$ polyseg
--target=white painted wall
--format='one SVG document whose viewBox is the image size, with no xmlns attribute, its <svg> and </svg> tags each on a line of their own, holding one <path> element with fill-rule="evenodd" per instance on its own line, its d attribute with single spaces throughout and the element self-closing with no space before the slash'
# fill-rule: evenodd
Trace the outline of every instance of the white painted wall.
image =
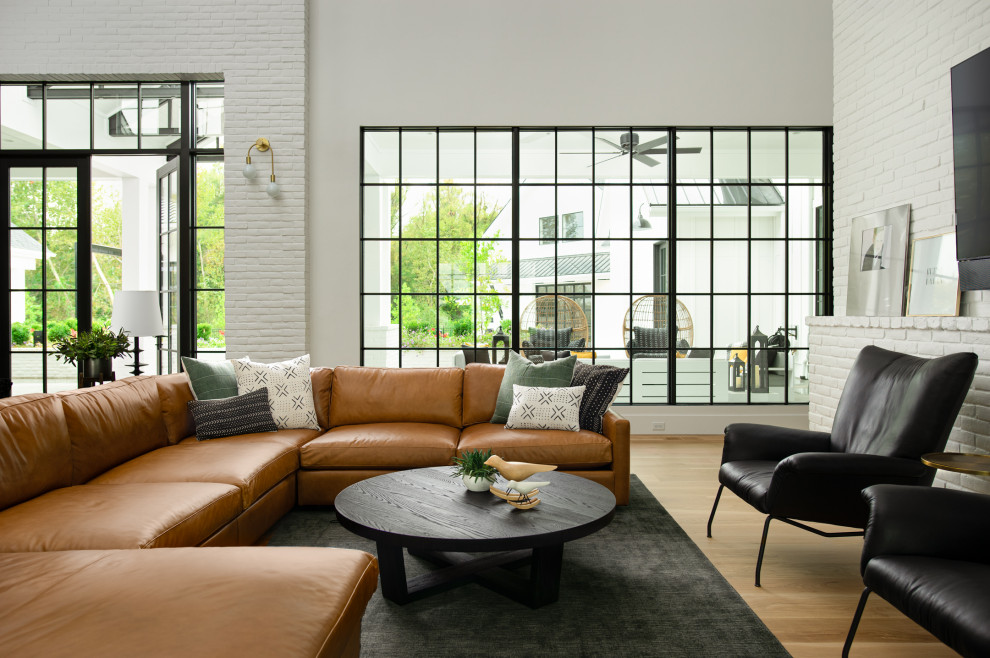
<svg viewBox="0 0 990 658">
<path fill-rule="evenodd" d="M 747 3 L 626 0 L 610 3 L 561 1 L 480 3 L 438 0 L 426 5 L 395 0 L 348 0 L 334 3 L 313 3 L 310 12 L 310 215 L 311 295 L 309 337 L 314 363 L 356 363 L 359 358 L 358 192 L 359 130 L 360 126 L 664 125 L 831 125 L 831 13 L 829 3 L 768 0 Z"/>
<path fill-rule="evenodd" d="M 513 0 L 492 3 L 434 0 L 427 4 L 395 0 L 341 0 L 333 3 L 315 2 L 310 5 L 309 93 L 310 197 L 309 213 L 310 287 L 308 338 L 314 364 L 358 364 L 360 339 L 359 274 L 359 130 L 361 126 L 716 125 L 831 125 L 831 7 L 827 1 L 758 0 L 742 3 L 708 0 L 527 1 Z M 681 431 L 720 433 L 726 420 L 709 417 Z M 656 410 L 636 410 L 633 430 L 645 433 Z M 696 409 L 665 409 L 663 413 L 699 415 Z M 803 406 L 797 424 L 807 423 Z"/>
</svg>

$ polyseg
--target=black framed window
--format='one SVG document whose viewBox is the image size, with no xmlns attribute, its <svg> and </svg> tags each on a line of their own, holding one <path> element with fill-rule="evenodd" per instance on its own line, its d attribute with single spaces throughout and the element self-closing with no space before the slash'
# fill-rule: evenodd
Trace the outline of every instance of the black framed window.
<svg viewBox="0 0 990 658">
<path fill-rule="evenodd" d="M 10 300 L 3 315 L 11 333 L 7 359 L 0 359 L 0 379 L 14 382 L 14 393 L 75 387 L 75 382 L 55 360 L 45 357 L 41 368 L 35 367 L 31 349 L 47 355 L 53 339 L 62 333 L 109 323 L 115 290 L 160 290 L 166 335 L 159 347 L 163 356 L 151 371 L 176 372 L 179 354 L 195 355 L 198 349 L 223 355 L 222 309 L 223 285 L 223 83 L 219 81 L 154 82 L 148 81 L 38 83 L 0 82 L 0 158 L 7 164 L 6 214 L 27 222 L 26 215 L 17 209 L 35 182 L 54 196 L 71 184 L 77 200 L 77 224 L 71 228 L 39 225 L 41 241 L 56 249 L 37 249 L 19 233 L 7 233 L 6 250 L 12 261 L 5 276 Z M 53 163 L 71 158 L 75 171 L 60 176 Z M 68 203 L 52 204 L 47 215 L 53 222 L 58 213 L 69 215 Z M 212 329 L 205 342 L 196 337 L 205 314 Z M 154 248 L 154 234 L 173 236 L 163 250 Z M 163 195 L 155 172 L 172 171 Z M 16 253 L 10 241 L 17 239 L 19 247 Z M 37 281 L 25 272 L 38 272 Z"/>
<path fill-rule="evenodd" d="M 637 404 L 801 403 L 807 401 L 807 316 L 831 313 L 831 130 L 826 127 L 734 128 L 621 127 L 617 128 L 366 128 L 362 130 L 362 359 L 367 365 L 452 365 L 461 345 L 486 346 L 501 327 L 518 347 L 537 329 L 555 329 L 555 348 L 579 348 L 580 359 L 632 368 L 621 402 Z M 728 365 L 737 358 L 745 364 L 746 386 L 729 386 Z M 494 217 L 486 204 L 498 188 L 498 212 Z"/>
</svg>

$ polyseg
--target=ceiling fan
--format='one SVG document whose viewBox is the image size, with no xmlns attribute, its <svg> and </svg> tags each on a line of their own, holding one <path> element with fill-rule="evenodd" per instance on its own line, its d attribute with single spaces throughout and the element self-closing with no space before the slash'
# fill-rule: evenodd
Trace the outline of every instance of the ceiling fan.
<svg viewBox="0 0 990 658">
<path fill-rule="evenodd" d="M 669 140 L 666 135 L 641 144 L 637 132 L 627 132 L 620 135 L 618 144 L 602 137 L 596 137 L 597 140 L 617 150 L 615 154 L 596 163 L 596 166 L 608 161 L 631 153 L 633 158 L 651 167 L 661 163 L 657 160 L 648 156 L 652 154 L 665 154 L 669 151 L 665 146 Z M 702 149 L 698 147 L 675 148 L 675 153 L 682 154 L 700 153 Z M 607 153 L 600 151 L 596 151 L 596 155 Z"/>
</svg>

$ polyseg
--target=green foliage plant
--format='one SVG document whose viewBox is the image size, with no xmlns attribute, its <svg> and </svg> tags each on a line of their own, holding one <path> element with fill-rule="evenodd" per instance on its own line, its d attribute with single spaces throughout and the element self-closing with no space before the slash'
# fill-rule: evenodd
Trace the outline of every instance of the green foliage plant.
<svg viewBox="0 0 990 658">
<path fill-rule="evenodd" d="M 209 339 L 212 332 L 212 326 L 207 323 L 199 323 L 197 326 L 197 338 L 202 341 L 206 341 Z"/>
<path fill-rule="evenodd" d="M 484 463 L 492 456 L 492 448 L 485 451 L 478 449 L 462 453 L 460 457 L 454 456 L 453 461 L 455 467 L 452 476 L 457 477 L 482 478 L 494 483 L 496 480 L 498 473 L 497 469 Z"/>
<path fill-rule="evenodd" d="M 69 336 L 72 331 L 66 322 L 53 321 L 48 323 L 47 328 L 48 341 L 54 342 L 62 340 Z"/>
<path fill-rule="evenodd" d="M 11 330 L 11 340 L 13 345 L 23 345 L 28 343 L 32 338 L 32 331 L 30 327 L 20 322 L 13 322 Z"/>
<path fill-rule="evenodd" d="M 116 335 L 108 327 L 98 327 L 90 331 L 81 331 L 76 336 L 68 335 L 64 339 L 54 342 L 54 346 L 57 352 L 55 357 L 71 365 L 87 359 L 94 359 L 115 358 L 131 352 L 129 345 L 129 340 L 122 330 Z"/>
</svg>

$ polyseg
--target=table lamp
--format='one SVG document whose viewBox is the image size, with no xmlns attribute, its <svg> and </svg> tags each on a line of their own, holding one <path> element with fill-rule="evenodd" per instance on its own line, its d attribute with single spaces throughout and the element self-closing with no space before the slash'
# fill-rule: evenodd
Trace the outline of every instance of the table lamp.
<svg viewBox="0 0 990 658">
<path fill-rule="evenodd" d="M 159 302 L 159 293 L 155 291 L 119 291 L 115 293 L 110 329 L 116 332 L 122 330 L 127 335 L 133 338 L 134 344 L 133 352 L 134 356 L 133 375 L 141 375 L 141 367 L 148 364 L 138 362 L 141 350 L 139 344 L 139 336 L 160 336 L 165 334 Z"/>
</svg>

